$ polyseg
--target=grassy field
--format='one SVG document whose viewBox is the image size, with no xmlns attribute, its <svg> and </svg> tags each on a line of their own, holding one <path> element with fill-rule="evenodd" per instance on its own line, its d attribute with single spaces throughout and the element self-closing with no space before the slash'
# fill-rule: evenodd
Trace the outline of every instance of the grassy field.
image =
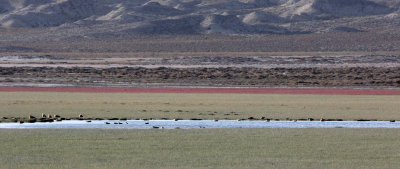
<svg viewBox="0 0 400 169">
<path fill-rule="evenodd" d="M 1 168 L 129 168 L 241 168 L 360 168 L 397 168 L 400 164 L 400 141 L 400 130 L 392 129 L 205 129 L 183 130 L 14 130 L 0 129 L 0 158 Z"/>
<path fill-rule="evenodd" d="M 112 93 L 60 93 L 38 92 L 0 92 L 0 116 L 13 117 L 26 117 L 30 114 L 35 116 L 39 116 L 43 113 L 58 114 L 64 117 L 77 117 L 80 113 L 86 117 L 97 118 L 95 117 L 106 118 L 112 117 L 133 119 L 140 118 L 153 118 L 157 119 L 164 118 L 177 118 L 188 119 L 192 118 L 211 119 L 238 119 L 252 117 L 259 118 L 263 116 L 267 118 L 281 119 L 322 118 L 328 118 L 349 120 L 364 119 L 391 120 L 391 119 L 400 120 L 400 96 L 361 96 L 339 95 L 290 95 L 256 94 L 134 94 Z"/>
</svg>

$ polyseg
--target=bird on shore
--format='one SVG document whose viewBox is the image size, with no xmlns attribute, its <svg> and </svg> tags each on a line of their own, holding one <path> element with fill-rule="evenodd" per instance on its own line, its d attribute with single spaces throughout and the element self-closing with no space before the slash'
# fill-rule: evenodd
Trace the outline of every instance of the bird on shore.
<svg viewBox="0 0 400 169">
<path fill-rule="evenodd" d="M 33 119 L 37 118 L 31 115 L 29 115 L 28 118 L 29 120 Z"/>
</svg>

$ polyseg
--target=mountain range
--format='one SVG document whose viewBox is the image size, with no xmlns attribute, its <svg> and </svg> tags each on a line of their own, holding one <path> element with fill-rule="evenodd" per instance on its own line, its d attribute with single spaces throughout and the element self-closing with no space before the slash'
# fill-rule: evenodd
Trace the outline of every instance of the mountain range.
<svg viewBox="0 0 400 169">
<path fill-rule="evenodd" d="M 62 30 L 68 32 L 69 35 L 81 35 L 90 36 L 114 34 L 237 34 L 290 34 L 336 32 L 363 32 L 368 31 L 392 33 L 400 31 L 400 0 L 394 0 L 133 0 L 0 0 L 0 28 L 7 30 L 21 28 L 39 29 L 48 28 L 55 32 Z"/>
</svg>

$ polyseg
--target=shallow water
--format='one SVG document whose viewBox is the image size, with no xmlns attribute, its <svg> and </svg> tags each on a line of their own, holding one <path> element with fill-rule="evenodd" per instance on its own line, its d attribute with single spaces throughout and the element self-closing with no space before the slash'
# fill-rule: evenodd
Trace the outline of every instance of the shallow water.
<svg viewBox="0 0 400 169">
<path fill-rule="evenodd" d="M 36 128 L 40 129 L 41 128 L 74 129 L 150 129 L 154 127 L 162 127 L 166 129 L 182 128 L 182 129 L 205 128 L 335 128 L 339 127 L 346 128 L 400 128 L 400 122 L 376 121 L 327 121 L 323 122 L 317 121 L 299 121 L 295 122 L 291 121 L 272 121 L 268 122 L 264 121 L 246 121 L 226 120 L 222 120 L 215 122 L 212 120 L 202 120 L 198 121 L 190 120 L 181 120 L 177 121 L 169 120 L 152 120 L 148 121 L 138 120 L 118 121 L 102 120 L 96 120 L 89 122 L 82 120 L 70 120 L 68 121 L 45 123 L 25 123 L 21 124 L 17 123 L 0 123 L 0 128 L 19 129 Z M 111 124 L 104 124 L 107 122 Z"/>
</svg>

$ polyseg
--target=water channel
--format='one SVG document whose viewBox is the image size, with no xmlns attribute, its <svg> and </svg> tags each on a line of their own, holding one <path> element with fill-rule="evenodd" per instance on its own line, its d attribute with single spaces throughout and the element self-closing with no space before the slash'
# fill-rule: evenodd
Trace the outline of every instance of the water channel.
<svg viewBox="0 0 400 169">
<path fill-rule="evenodd" d="M 47 123 L 38 122 L 36 123 L 25 123 L 21 124 L 17 123 L 0 123 L 0 128 L 15 129 L 151 129 L 155 128 L 174 129 L 179 128 L 184 129 L 207 128 L 400 128 L 400 122 L 378 121 L 323 121 L 325 122 L 317 121 L 268 121 L 247 121 L 225 120 L 216 121 L 210 120 L 181 120 L 177 121 L 169 120 L 152 120 L 148 121 L 138 120 L 116 121 L 108 120 L 95 120 L 91 121 L 77 120 L 66 120 L 66 121 Z"/>
</svg>

